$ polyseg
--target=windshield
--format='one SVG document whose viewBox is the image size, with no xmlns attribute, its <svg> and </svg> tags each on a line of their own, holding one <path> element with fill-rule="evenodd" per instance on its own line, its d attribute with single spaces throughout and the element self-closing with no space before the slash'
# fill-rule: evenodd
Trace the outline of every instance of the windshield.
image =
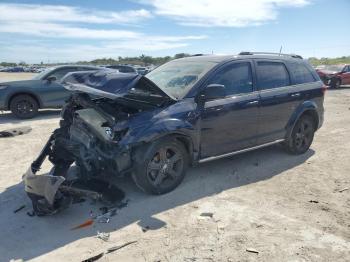
<svg viewBox="0 0 350 262">
<path fill-rule="evenodd" d="M 155 69 L 149 73 L 145 76 L 158 86 L 161 89 L 166 93 L 173 97 L 177 99 L 183 98 L 199 79 L 205 75 L 208 71 L 216 65 L 216 62 L 206 61 L 198 61 L 178 60 L 174 60 L 163 65 Z"/>
<path fill-rule="evenodd" d="M 339 72 L 343 70 L 342 69 L 344 68 L 344 65 L 325 65 L 324 69 L 326 70 Z"/>
<path fill-rule="evenodd" d="M 54 68 L 52 67 L 50 68 L 48 68 L 36 75 L 31 79 L 35 80 L 41 80 L 48 72 L 53 70 Z"/>
</svg>

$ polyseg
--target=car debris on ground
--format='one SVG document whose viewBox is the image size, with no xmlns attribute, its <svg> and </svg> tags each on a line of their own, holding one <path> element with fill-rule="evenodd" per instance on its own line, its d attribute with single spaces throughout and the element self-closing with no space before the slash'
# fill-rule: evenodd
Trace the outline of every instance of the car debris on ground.
<svg viewBox="0 0 350 262">
<path fill-rule="evenodd" d="M 26 207 L 26 205 L 21 205 L 21 206 L 12 212 L 17 213 L 18 212 Z"/>
<path fill-rule="evenodd" d="M 84 228 L 90 226 L 94 223 L 94 220 L 93 219 L 89 219 L 87 220 L 81 224 L 72 228 L 71 230 L 79 229 Z"/>
<path fill-rule="evenodd" d="M 350 189 L 349 187 L 347 187 L 342 189 L 341 189 L 337 192 L 341 192 L 340 193 Z"/>
<path fill-rule="evenodd" d="M 84 197 L 90 198 L 96 201 L 109 204 L 112 208 L 107 208 L 106 212 L 100 215 L 91 218 L 101 223 L 108 223 L 111 216 L 116 215 L 117 209 L 127 206 L 127 202 L 121 202 L 124 197 L 124 192 L 112 184 L 99 180 L 92 179 L 87 181 L 74 178 L 75 179 L 69 179 L 69 177 L 60 176 L 48 174 L 49 175 L 35 175 L 35 168 L 29 168 L 23 177 L 25 186 L 25 190 L 32 201 L 34 214 L 39 216 L 52 215 L 62 210 L 67 208 L 74 203 L 80 203 L 84 201 Z"/>
<path fill-rule="evenodd" d="M 107 242 L 109 240 L 110 234 L 110 233 L 101 232 L 97 231 L 97 233 L 96 237 L 102 240 Z"/>
<path fill-rule="evenodd" d="M 309 200 L 310 203 L 319 203 L 319 201 L 315 200 Z"/>
<path fill-rule="evenodd" d="M 259 254 L 259 251 L 253 248 L 247 248 L 246 251 L 252 253 Z"/>
<path fill-rule="evenodd" d="M 213 218 L 213 215 L 215 215 L 211 212 L 204 212 L 199 215 L 202 217 L 208 217 Z"/>
<path fill-rule="evenodd" d="M 82 261 L 83 262 L 91 262 L 96 261 L 103 257 L 105 255 L 114 252 L 127 246 L 138 242 L 136 241 L 131 241 L 121 245 L 108 248 L 107 250 L 96 255 L 87 259 Z"/>
<path fill-rule="evenodd" d="M 12 137 L 29 133 L 32 129 L 31 127 L 25 126 L 26 127 L 21 127 L 9 129 L 0 131 L 0 138 L 11 137 Z"/>
</svg>

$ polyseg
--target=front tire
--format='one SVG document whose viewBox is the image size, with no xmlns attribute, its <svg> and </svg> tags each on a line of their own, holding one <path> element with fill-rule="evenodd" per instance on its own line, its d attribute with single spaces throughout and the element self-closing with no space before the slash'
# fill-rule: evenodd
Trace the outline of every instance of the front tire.
<svg viewBox="0 0 350 262">
<path fill-rule="evenodd" d="M 151 143 L 136 150 L 134 155 L 135 167 L 132 177 L 137 186 L 147 193 L 158 195 L 167 193 L 175 189 L 183 180 L 188 166 L 188 154 L 183 144 L 174 138 L 166 138 Z"/>
<path fill-rule="evenodd" d="M 307 115 L 303 115 L 297 122 L 294 127 L 291 135 L 287 142 L 286 140 L 285 146 L 288 152 L 292 154 L 296 154 L 296 155 L 305 153 L 308 150 L 312 143 L 314 137 L 315 127 L 313 119 L 309 116 Z"/>
<path fill-rule="evenodd" d="M 37 115 L 39 106 L 37 102 L 32 96 L 28 95 L 18 95 L 13 98 L 12 99 L 10 103 L 10 109 L 14 115 L 18 118 L 23 119 L 27 119 L 35 117 Z"/>
<path fill-rule="evenodd" d="M 340 88 L 341 84 L 341 80 L 336 78 L 334 79 L 332 79 L 331 82 L 331 88 L 336 89 Z"/>
</svg>

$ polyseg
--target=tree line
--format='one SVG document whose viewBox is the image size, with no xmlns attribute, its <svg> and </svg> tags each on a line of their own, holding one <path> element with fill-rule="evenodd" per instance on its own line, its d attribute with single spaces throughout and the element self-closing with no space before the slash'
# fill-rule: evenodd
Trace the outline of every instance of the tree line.
<svg viewBox="0 0 350 262">
<path fill-rule="evenodd" d="M 308 59 L 311 64 L 315 66 L 322 65 L 328 65 L 345 64 L 350 64 L 350 56 L 341 56 L 343 57 L 333 58 L 320 58 L 320 59 L 313 57 L 311 57 Z"/>
<path fill-rule="evenodd" d="M 149 56 L 142 54 L 141 56 L 129 57 L 123 57 L 119 56 L 117 59 L 111 58 L 103 58 L 97 59 L 90 61 L 78 61 L 77 64 L 96 65 L 106 65 L 123 64 L 127 64 L 143 66 L 154 65 L 158 66 L 171 60 L 191 56 L 187 53 L 178 53 L 173 56 L 155 57 Z M 331 58 L 319 58 L 311 57 L 308 59 L 311 64 L 315 66 L 322 65 L 345 64 L 350 64 L 350 56 L 341 56 L 343 57 Z M 23 66 L 28 65 L 24 62 L 16 63 L 1 62 L 0 66 Z M 39 65 L 45 65 L 43 62 Z M 66 63 L 59 63 L 62 64 L 68 64 Z"/>
<path fill-rule="evenodd" d="M 178 53 L 173 56 L 155 57 L 149 56 L 142 54 L 141 56 L 129 57 L 123 57 L 119 56 L 118 59 L 108 58 L 103 58 L 97 59 L 90 61 L 79 61 L 78 64 L 84 64 L 103 65 L 124 64 L 138 65 L 142 66 L 155 65 L 160 65 L 165 63 L 171 60 L 190 56 L 190 54 L 184 53 Z"/>
</svg>

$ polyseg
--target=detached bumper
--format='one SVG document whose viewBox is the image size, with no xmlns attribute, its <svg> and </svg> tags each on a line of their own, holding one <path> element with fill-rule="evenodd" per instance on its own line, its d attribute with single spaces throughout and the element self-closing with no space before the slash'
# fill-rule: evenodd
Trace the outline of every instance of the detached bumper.
<svg viewBox="0 0 350 262">
<path fill-rule="evenodd" d="M 35 175 L 32 171 L 30 167 L 27 172 L 23 175 L 22 179 L 23 179 L 25 186 L 25 190 L 27 193 L 35 195 L 39 197 L 43 197 L 47 202 L 49 205 L 53 206 L 55 198 L 55 196 L 60 186 L 65 180 L 65 178 L 61 176 L 43 175 Z"/>
</svg>

